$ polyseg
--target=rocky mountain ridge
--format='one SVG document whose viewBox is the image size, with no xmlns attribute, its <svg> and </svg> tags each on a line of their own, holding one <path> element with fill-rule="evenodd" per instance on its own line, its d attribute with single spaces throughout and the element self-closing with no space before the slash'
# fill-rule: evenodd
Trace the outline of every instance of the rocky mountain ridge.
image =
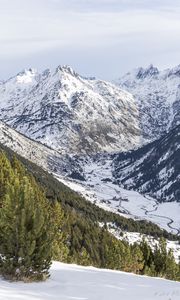
<svg viewBox="0 0 180 300">
<path fill-rule="evenodd" d="M 118 149 L 124 151 L 135 147 L 141 143 L 141 137 L 139 127 L 138 112 L 134 99 L 128 92 L 124 92 L 116 86 L 110 83 L 92 78 L 87 79 L 77 74 L 73 69 L 68 66 L 60 66 L 53 71 L 46 70 L 40 74 L 36 70 L 30 69 L 20 73 L 6 81 L 0 83 L 0 120 L 27 136 L 62 152 L 67 153 L 95 153 L 99 151 L 106 151 L 110 152 Z"/>
<path fill-rule="evenodd" d="M 162 71 L 152 65 L 148 66 L 150 67 L 144 68 L 138 68 L 126 74 L 120 78 L 115 81 L 118 86 L 123 89 L 131 93 L 134 97 L 136 101 L 138 107 L 140 120 L 140 126 L 142 133 L 143 138 L 147 141 L 151 141 L 159 138 L 166 132 L 180 124 L 180 65 L 173 68 Z"/>
<path fill-rule="evenodd" d="M 125 153 L 116 154 L 113 160 L 113 174 L 119 184 L 123 185 L 126 188 L 136 190 L 143 194 L 148 194 L 161 202 L 172 201 L 180 202 L 180 124 L 167 134 L 159 139 L 136 150 Z"/>
</svg>

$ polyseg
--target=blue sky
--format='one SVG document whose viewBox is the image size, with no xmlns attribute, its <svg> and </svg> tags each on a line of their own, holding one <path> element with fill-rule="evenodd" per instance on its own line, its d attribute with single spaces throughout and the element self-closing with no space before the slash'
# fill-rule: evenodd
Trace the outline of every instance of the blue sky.
<svg viewBox="0 0 180 300">
<path fill-rule="evenodd" d="M 84 75 L 94 76 L 105 79 L 113 79 L 138 66 L 146 66 L 152 63 L 161 69 L 180 64 L 180 0 L 169 1 L 169 0 L 131 0 L 0 0 L 0 79 L 4 79 L 16 73 L 25 68 L 32 67 L 42 70 L 48 67 L 52 68 L 58 65 L 67 64 L 71 65 L 75 70 Z"/>
</svg>

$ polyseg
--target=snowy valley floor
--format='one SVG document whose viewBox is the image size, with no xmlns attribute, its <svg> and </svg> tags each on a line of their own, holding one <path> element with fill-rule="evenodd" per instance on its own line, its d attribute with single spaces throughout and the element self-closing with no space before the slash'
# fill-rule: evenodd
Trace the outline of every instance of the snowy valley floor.
<svg viewBox="0 0 180 300">
<path fill-rule="evenodd" d="M 64 300 L 68 299 L 81 300 L 125 300 L 157 300 L 155 299 L 164 300 L 180 300 L 180 283 L 156 278 L 152 278 L 144 276 L 139 276 L 122 272 L 107 270 L 102 270 L 91 267 L 82 267 L 74 265 L 70 265 L 54 262 L 51 268 L 51 277 L 48 281 L 41 283 L 31 283 L 27 284 L 21 283 L 10 283 L 1 279 L 0 282 L 0 300 L 55 300 Z"/>
<path fill-rule="evenodd" d="M 113 182 L 112 169 L 111 165 L 112 163 L 111 159 L 94 163 L 90 161 L 89 163 L 84 164 L 83 168 L 86 175 L 86 181 L 74 180 L 53 174 L 57 179 L 74 190 L 78 192 L 88 200 L 105 209 L 119 214 L 124 216 L 124 217 L 136 219 L 145 219 L 154 223 L 166 230 L 175 234 L 180 234 L 180 203 L 176 202 L 159 203 L 157 200 L 147 195 L 143 195 L 133 190 L 127 190 L 114 183 Z"/>
</svg>

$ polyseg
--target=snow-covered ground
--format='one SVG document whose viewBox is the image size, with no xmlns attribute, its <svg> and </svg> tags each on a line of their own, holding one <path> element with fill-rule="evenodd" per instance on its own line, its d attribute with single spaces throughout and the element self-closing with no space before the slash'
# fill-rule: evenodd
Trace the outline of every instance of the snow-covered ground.
<svg viewBox="0 0 180 300">
<path fill-rule="evenodd" d="M 118 271 L 102 270 L 91 267 L 82 267 L 75 265 L 70 265 L 54 262 L 51 269 L 51 276 L 48 281 L 41 283 L 31 283 L 27 284 L 23 283 L 11 283 L 0 279 L 0 300 L 55 300 L 71 300 L 112 300 L 153 300 L 157 299 L 168 300 L 180 300 L 180 283 L 161 279 L 135 275 Z"/>
</svg>

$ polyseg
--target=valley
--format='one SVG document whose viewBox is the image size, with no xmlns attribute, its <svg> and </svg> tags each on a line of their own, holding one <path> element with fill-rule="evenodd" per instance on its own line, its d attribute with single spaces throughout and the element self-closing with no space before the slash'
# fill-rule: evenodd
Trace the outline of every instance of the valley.
<svg viewBox="0 0 180 300">
<path fill-rule="evenodd" d="M 113 182 L 113 177 L 111 171 L 112 170 L 111 166 L 112 160 L 107 158 L 105 163 L 103 160 L 102 164 L 90 163 L 84 166 L 84 170 L 83 170 L 86 175 L 86 180 L 84 181 L 72 180 L 71 178 L 59 176 L 56 174 L 53 175 L 59 180 L 70 187 L 72 189 L 78 192 L 82 195 L 88 200 L 106 210 L 115 212 L 128 218 L 141 219 L 148 220 L 155 223 L 168 231 L 176 234 L 180 234 L 180 221 L 179 217 L 180 209 L 180 203 L 174 202 L 160 203 L 155 199 L 146 195 L 143 195 L 136 191 L 128 190 L 121 187 L 117 184 Z"/>
</svg>

